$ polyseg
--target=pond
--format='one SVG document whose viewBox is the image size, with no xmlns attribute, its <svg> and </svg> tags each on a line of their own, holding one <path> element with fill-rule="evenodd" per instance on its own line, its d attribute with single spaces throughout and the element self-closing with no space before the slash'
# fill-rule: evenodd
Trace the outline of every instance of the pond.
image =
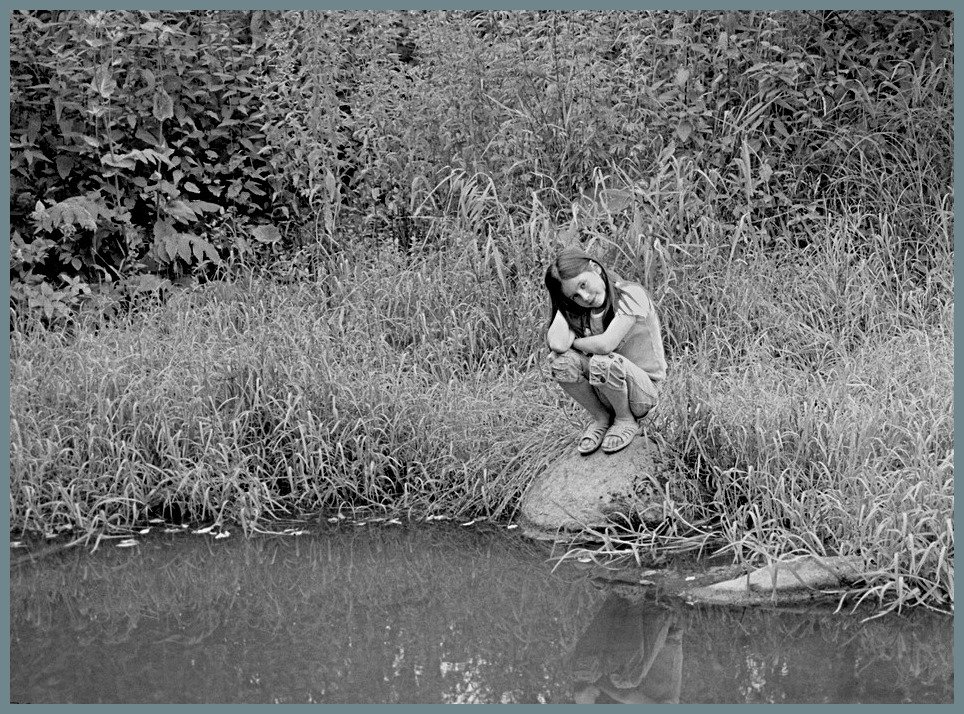
<svg viewBox="0 0 964 714">
<path fill-rule="evenodd" d="M 13 702 L 116 703 L 527 703 L 679 701 L 685 703 L 748 702 L 952 702 L 952 618 L 922 613 L 873 619 L 824 611 L 706 608 L 669 600 L 643 588 L 616 590 L 601 583 L 598 566 L 554 559 L 549 547 L 504 528 L 383 524 L 312 529 L 299 535 L 242 537 L 158 532 L 137 536 L 137 545 L 117 547 L 119 541 L 103 541 L 94 553 L 77 547 L 30 561 L 13 550 L 10 598 L 10 689 Z"/>
</svg>

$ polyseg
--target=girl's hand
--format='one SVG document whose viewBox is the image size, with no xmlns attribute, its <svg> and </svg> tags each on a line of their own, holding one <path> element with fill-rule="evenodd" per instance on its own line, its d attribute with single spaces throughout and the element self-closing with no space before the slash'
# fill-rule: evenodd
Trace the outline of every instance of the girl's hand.
<svg viewBox="0 0 964 714">
<path fill-rule="evenodd" d="M 556 353 L 561 354 L 571 349 L 575 335 L 561 314 L 557 312 L 547 334 L 547 344 L 552 351 Z"/>
</svg>

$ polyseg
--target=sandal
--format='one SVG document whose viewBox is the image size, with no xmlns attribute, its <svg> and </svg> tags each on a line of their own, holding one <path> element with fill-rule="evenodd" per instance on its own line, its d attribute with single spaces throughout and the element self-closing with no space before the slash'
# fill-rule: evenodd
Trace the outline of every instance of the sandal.
<svg viewBox="0 0 964 714">
<path fill-rule="evenodd" d="M 610 454 L 615 453 L 627 447 L 640 432 L 639 424 L 635 421 L 626 421 L 620 420 L 614 422 L 607 432 L 605 436 L 617 439 L 616 444 L 602 447 L 603 452 Z"/>
<path fill-rule="evenodd" d="M 577 447 L 577 451 L 582 455 L 588 455 L 596 451 L 600 446 L 609 429 L 609 425 L 601 422 L 593 422 L 584 432 Z"/>
</svg>

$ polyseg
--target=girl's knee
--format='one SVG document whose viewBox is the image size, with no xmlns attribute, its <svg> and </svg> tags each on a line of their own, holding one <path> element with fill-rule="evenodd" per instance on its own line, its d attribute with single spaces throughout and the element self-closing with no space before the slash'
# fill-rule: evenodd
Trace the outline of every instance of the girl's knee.
<svg viewBox="0 0 964 714">
<path fill-rule="evenodd" d="M 589 382 L 595 386 L 603 386 L 611 389 L 626 390 L 626 372 L 622 356 L 614 354 L 594 355 L 589 360 Z"/>
<path fill-rule="evenodd" d="M 553 353 L 550 357 L 548 363 L 550 376 L 555 380 L 562 383 L 574 383 L 585 381 L 586 377 L 584 370 L 583 359 L 575 352 L 571 350 L 561 354 Z"/>
</svg>

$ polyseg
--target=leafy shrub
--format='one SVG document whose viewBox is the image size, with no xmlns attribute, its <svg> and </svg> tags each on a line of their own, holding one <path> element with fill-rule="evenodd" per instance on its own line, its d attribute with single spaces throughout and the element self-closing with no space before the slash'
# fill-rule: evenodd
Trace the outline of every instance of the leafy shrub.
<svg viewBox="0 0 964 714">
<path fill-rule="evenodd" d="M 19 12 L 11 14 L 11 220 L 14 245 L 21 247 L 11 265 L 14 303 L 35 298 L 38 284 L 53 299 L 52 285 L 58 278 L 79 286 L 144 270 L 178 274 L 195 266 L 218 263 L 224 253 L 242 246 L 242 236 L 208 231 L 218 215 L 229 215 L 246 225 L 264 222 L 278 207 L 270 164 L 263 157 L 257 56 L 248 41 L 247 13 L 93 12 Z M 60 311 L 71 301 L 61 298 L 55 303 Z"/>
<path fill-rule="evenodd" d="M 951 15 L 947 12 L 208 12 L 13 13 L 11 26 L 12 226 L 19 250 L 12 266 L 15 304 L 29 299 L 44 281 L 56 293 L 75 277 L 84 285 L 131 272 L 161 271 L 171 276 L 221 260 L 228 271 L 265 254 L 297 262 L 301 251 L 394 243 L 408 253 L 450 247 L 440 240 L 487 246 L 491 269 L 525 276 L 540 257 L 516 246 L 520 226 L 560 227 L 573 219 L 573 207 L 612 187 L 632 192 L 637 226 L 669 249 L 733 259 L 752 243 L 789 252 L 808 245 L 833 214 L 860 215 L 855 251 L 868 255 L 882 246 L 894 261 L 894 281 L 923 280 L 950 255 L 951 244 L 931 237 L 950 235 Z M 627 230 L 627 219 L 609 229 Z"/>
</svg>

